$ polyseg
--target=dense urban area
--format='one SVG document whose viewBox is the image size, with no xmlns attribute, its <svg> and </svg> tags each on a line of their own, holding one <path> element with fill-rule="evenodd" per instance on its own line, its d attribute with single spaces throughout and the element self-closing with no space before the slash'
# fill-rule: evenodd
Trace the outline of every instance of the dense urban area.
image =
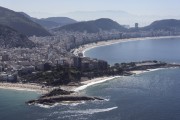
<svg viewBox="0 0 180 120">
<path fill-rule="evenodd" d="M 77 54 L 74 54 L 74 50 L 79 47 L 91 43 L 97 44 L 99 42 L 103 41 L 116 40 L 146 37 L 173 36 L 180 35 L 180 21 L 173 19 L 156 21 L 148 26 L 143 27 L 139 27 L 139 24 L 137 22 L 132 28 L 127 25 L 122 25 L 112 20 L 107 18 L 103 18 L 95 20 L 78 22 L 78 21 L 69 18 L 63 17 L 56 17 L 40 19 L 34 18 L 22 12 L 17 12 L 10 10 L 6 8 L 0 7 L 0 14 L 1 16 L 0 23 L 3 23 L 0 26 L 0 81 L 13 82 L 32 83 L 39 83 L 47 85 L 74 84 L 78 81 L 89 79 L 100 76 L 109 75 L 114 75 L 117 71 L 121 69 L 118 68 L 123 68 L 124 64 L 120 65 L 121 67 L 117 66 L 117 64 L 110 66 L 107 61 L 95 59 L 84 57 L 82 51 L 77 52 Z M 118 74 L 122 74 L 122 70 L 118 73 Z"/>
<path fill-rule="evenodd" d="M 146 37 L 163 36 L 178 35 L 179 33 L 174 32 L 160 31 L 156 32 L 150 31 L 139 31 L 137 26 L 131 30 L 134 32 L 120 32 L 116 30 L 108 31 L 101 31 L 97 33 L 77 32 L 62 31 L 60 32 L 53 32 L 54 36 L 43 37 L 39 37 L 33 36 L 28 38 L 36 44 L 36 47 L 30 48 L 0 48 L 0 79 L 2 81 L 17 82 L 15 81 L 28 82 L 42 82 L 46 83 L 52 81 L 59 81 L 59 83 L 66 83 L 73 82 L 73 79 L 80 80 L 81 78 L 99 76 L 95 74 L 104 75 L 103 71 L 110 67 L 106 61 L 88 58 L 89 57 L 83 57 L 83 53 L 79 53 L 76 57 L 70 50 L 78 47 L 82 45 L 90 43 L 115 39 L 135 38 L 138 37 Z M 62 73 L 57 75 L 51 75 L 55 69 L 59 69 Z M 42 77 L 42 74 L 48 74 L 45 76 Z M 82 76 L 82 72 L 86 72 L 83 74 Z M 29 77 L 30 74 L 33 77 Z M 42 78 L 38 78 L 41 76 Z"/>
</svg>

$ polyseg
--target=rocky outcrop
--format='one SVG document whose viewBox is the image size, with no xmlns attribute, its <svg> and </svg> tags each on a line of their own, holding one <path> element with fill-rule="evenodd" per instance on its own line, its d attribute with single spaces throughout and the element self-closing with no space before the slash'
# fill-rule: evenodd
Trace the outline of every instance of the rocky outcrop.
<svg viewBox="0 0 180 120">
<path fill-rule="evenodd" d="M 72 102 L 79 101 L 85 101 L 100 100 L 104 100 L 101 98 L 96 97 L 82 96 L 68 95 L 59 95 L 61 96 L 46 97 L 35 100 L 31 100 L 27 102 L 27 104 L 31 104 L 32 105 L 37 104 L 52 105 L 56 103 L 58 103 L 68 101 Z"/>
<path fill-rule="evenodd" d="M 69 91 L 63 90 L 59 88 L 57 88 L 48 93 L 40 97 L 39 99 L 35 100 L 31 100 L 26 103 L 32 105 L 37 104 L 52 105 L 54 105 L 52 104 L 63 102 L 69 101 L 71 102 L 84 101 L 99 100 L 104 100 L 101 98 L 96 97 L 84 96 L 72 94 L 74 93 L 73 91 Z"/>
<path fill-rule="evenodd" d="M 63 95 L 69 95 L 75 92 L 71 91 L 68 91 L 60 89 L 55 89 L 50 92 L 40 97 L 42 98 L 54 96 Z"/>
</svg>

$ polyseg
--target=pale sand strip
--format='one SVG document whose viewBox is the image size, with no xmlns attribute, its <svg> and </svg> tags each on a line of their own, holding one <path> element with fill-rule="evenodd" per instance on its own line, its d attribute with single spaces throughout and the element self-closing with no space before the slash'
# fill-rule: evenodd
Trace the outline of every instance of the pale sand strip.
<svg viewBox="0 0 180 120">
<path fill-rule="evenodd" d="M 96 43 L 92 43 L 81 46 L 79 48 L 75 49 L 73 49 L 73 54 L 77 56 L 79 54 L 77 53 L 82 53 L 84 57 L 84 53 L 89 50 L 93 48 L 104 46 L 115 44 L 120 43 L 133 41 L 148 40 L 154 40 L 166 38 L 180 38 L 180 36 L 164 36 L 162 37 L 150 37 L 136 38 L 121 39 L 114 40 L 102 41 Z"/>
<path fill-rule="evenodd" d="M 136 75 L 148 72 L 151 72 L 165 69 L 170 69 L 168 68 L 156 68 L 158 69 L 154 69 L 140 70 L 135 70 L 130 72 L 134 74 Z M 176 67 L 171 67 L 174 68 Z"/>
<path fill-rule="evenodd" d="M 114 77 L 111 76 L 109 77 L 101 77 L 86 81 L 81 82 L 82 86 L 80 86 L 74 89 L 73 91 L 77 92 L 85 89 L 90 86 L 101 83 L 112 80 L 116 78 L 123 77 L 121 76 L 112 76 Z"/>
<path fill-rule="evenodd" d="M 14 83 L 4 83 L 0 82 L 0 89 L 7 89 L 18 90 L 29 91 L 33 91 L 35 92 L 44 94 L 49 92 L 55 88 L 59 88 L 57 87 L 43 87 L 42 89 L 42 85 L 36 84 L 30 84 Z M 78 86 L 59 86 L 60 88 L 68 91 L 72 91 L 76 92 L 75 94 L 76 96 L 78 92 L 85 89 L 90 86 L 101 83 L 112 80 L 117 78 L 124 77 L 122 76 L 110 76 L 108 77 L 102 77 L 91 79 L 92 80 L 82 81 L 80 84 L 82 85 Z M 165 68 L 157 68 L 159 69 L 154 69 L 142 70 L 130 71 L 136 75 L 141 74 L 147 72 L 155 71 L 163 69 L 167 69 Z"/>
<path fill-rule="evenodd" d="M 18 90 L 29 91 L 33 91 L 39 93 L 44 93 L 42 94 L 46 93 L 52 89 L 53 88 L 45 87 L 40 86 L 42 85 L 34 84 L 29 84 L 15 83 L 0 83 L 0 89 L 5 89 Z"/>
<path fill-rule="evenodd" d="M 73 91 L 78 92 L 85 89 L 90 86 L 101 83 L 112 80 L 117 78 L 124 77 L 122 76 L 110 76 L 108 77 L 101 77 L 90 80 L 84 81 L 80 83 L 83 85 L 76 87 L 72 87 L 66 88 L 67 86 L 65 88 L 67 89 L 65 90 L 69 90 Z M 158 69 L 154 69 L 142 70 L 130 71 L 136 75 L 143 74 L 143 73 L 156 71 L 164 69 L 170 69 L 168 68 L 156 68 Z"/>
</svg>

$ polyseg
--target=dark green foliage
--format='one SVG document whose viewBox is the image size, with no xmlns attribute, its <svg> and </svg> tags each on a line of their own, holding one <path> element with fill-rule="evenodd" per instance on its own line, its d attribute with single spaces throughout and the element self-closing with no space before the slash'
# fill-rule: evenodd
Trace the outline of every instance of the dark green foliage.
<svg viewBox="0 0 180 120">
<path fill-rule="evenodd" d="M 25 81 L 26 82 L 45 83 L 45 85 L 57 86 L 62 85 L 66 85 L 70 83 L 79 83 L 81 80 L 81 78 L 88 78 L 90 79 L 98 77 L 107 76 L 127 75 L 132 75 L 131 71 L 136 70 L 146 70 L 151 69 L 162 68 L 178 66 L 180 65 L 169 64 L 169 65 L 166 63 L 158 61 L 141 61 L 143 62 L 139 62 L 121 63 L 122 64 L 117 63 L 113 66 L 110 67 L 110 66 L 106 69 L 105 70 L 99 69 L 91 69 L 84 71 L 81 70 L 81 69 L 70 67 L 61 66 L 57 66 L 51 69 L 51 71 L 41 72 L 34 74 L 23 76 L 21 76 Z M 58 93 L 57 92 L 56 90 L 54 94 Z"/>
<path fill-rule="evenodd" d="M 36 45 L 25 36 L 26 35 L 21 34 L 15 30 L 9 27 L 2 25 L 0 25 L 0 47 L 4 47 L 8 48 L 15 47 L 24 47 L 31 48 L 35 46 Z"/>
<path fill-rule="evenodd" d="M 70 68 L 59 66 L 56 67 L 51 70 L 53 71 L 39 72 L 38 73 L 24 76 L 22 76 L 26 81 L 27 82 L 45 83 L 47 85 L 54 85 L 52 86 L 67 84 L 71 82 L 79 82 L 81 77 L 81 72 L 74 68 Z"/>
<path fill-rule="evenodd" d="M 60 89 L 55 89 L 50 92 L 42 96 L 41 98 L 54 96 L 63 95 L 69 95 L 73 93 L 73 91 L 67 91 Z"/>
</svg>

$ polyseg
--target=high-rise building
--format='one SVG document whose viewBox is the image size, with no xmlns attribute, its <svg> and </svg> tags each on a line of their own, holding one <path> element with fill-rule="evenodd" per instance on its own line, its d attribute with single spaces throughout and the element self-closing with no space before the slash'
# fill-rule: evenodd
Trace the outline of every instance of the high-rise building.
<svg viewBox="0 0 180 120">
<path fill-rule="evenodd" d="M 139 28 L 139 24 L 137 23 L 135 23 L 135 29 L 138 29 Z"/>
<path fill-rule="evenodd" d="M 74 56 L 76 57 L 73 57 L 74 67 L 79 68 L 81 68 L 82 60 L 82 58 L 78 57 Z"/>
<path fill-rule="evenodd" d="M 5 54 L 3 54 L 2 57 L 2 61 L 9 61 L 9 55 Z"/>
</svg>

